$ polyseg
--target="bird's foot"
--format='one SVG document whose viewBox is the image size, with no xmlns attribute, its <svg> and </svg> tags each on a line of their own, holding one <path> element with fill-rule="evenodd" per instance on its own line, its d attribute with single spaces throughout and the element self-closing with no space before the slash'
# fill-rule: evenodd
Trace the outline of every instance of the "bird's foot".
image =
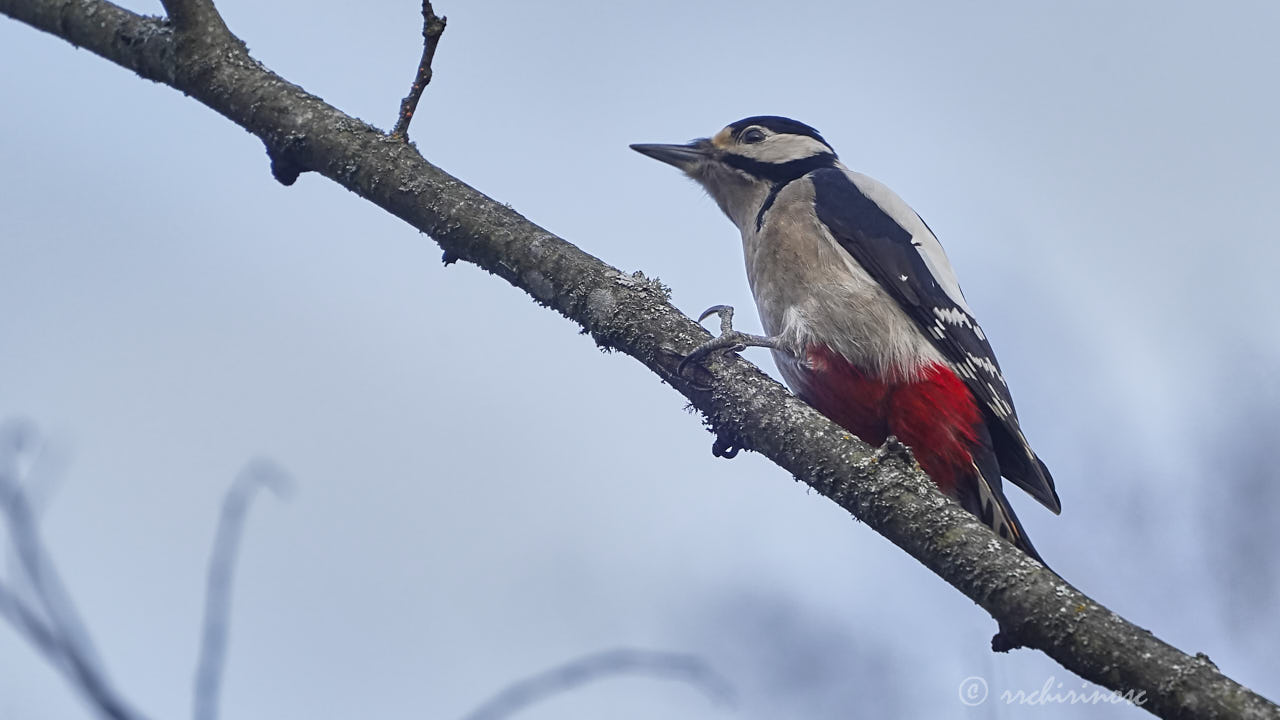
<svg viewBox="0 0 1280 720">
<path fill-rule="evenodd" d="M 779 340 L 775 337 L 767 337 L 745 333 L 735 330 L 732 325 L 733 307 L 725 305 L 716 305 L 703 312 L 698 319 L 699 324 L 714 313 L 720 317 L 720 335 L 696 348 L 681 361 L 677 368 L 677 374 L 683 377 L 686 369 L 689 365 L 698 363 L 716 351 L 737 352 L 749 347 L 758 347 L 779 348 Z"/>
</svg>

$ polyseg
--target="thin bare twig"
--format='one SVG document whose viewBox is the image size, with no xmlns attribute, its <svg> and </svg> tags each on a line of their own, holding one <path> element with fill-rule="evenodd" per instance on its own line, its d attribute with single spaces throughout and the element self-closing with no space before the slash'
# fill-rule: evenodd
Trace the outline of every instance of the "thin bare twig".
<svg viewBox="0 0 1280 720">
<path fill-rule="evenodd" d="M 63 648 L 59 639 L 34 609 L 25 604 L 9 587 L 0 581 L 0 615 L 4 618 L 39 651 L 63 668 Z"/>
<path fill-rule="evenodd" d="M 4 513 L 21 575 L 49 622 L 48 628 L 67 649 L 70 659 L 82 658 L 89 667 L 102 667 L 96 649 L 45 548 L 28 492 L 30 474 L 42 450 L 36 430 L 29 423 L 14 421 L 0 432 L 0 504 Z M 31 456 L 23 467 L 23 457 L 27 455 Z"/>
<path fill-rule="evenodd" d="M 102 715 L 113 720 L 145 720 L 144 716 L 131 709 L 108 682 L 100 668 L 87 661 L 75 648 L 66 644 L 60 634 L 42 620 L 38 612 L 24 603 L 5 584 L 0 584 L 0 617 L 4 618 L 59 670 L 70 683 L 80 691 L 87 701 L 99 710 Z"/>
<path fill-rule="evenodd" d="M 402 100 L 398 119 L 390 135 L 394 138 L 407 141 L 408 127 L 413 117 L 422 94 L 432 78 L 432 61 L 440 38 L 447 24 L 447 18 L 435 15 L 430 0 L 423 0 L 422 14 L 424 19 L 423 31 L 424 43 L 423 53 L 418 67 L 416 76 L 408 95 Z"/>
<path fill-rule="evenodd" d="M 197 720 L 216 720 L 219 709 L 219 696 L 228 642 L 232 587 L 237 556 L 247 513 L 256 490 L 265 487 L 281 497 L 289 490 L 287 476 L 273 464 L 260 460 L 246 467 L 232 484 L 225 494 L 208 567 L 202 636 L 195 675 L 193 697 L 193 717 Z"/>
<path fill-rule="evenodd" d="M 143 716 L 130 708 L 109 681 L 104 665 L 98 660 L 92 641 L 67 593 L 60 582 L 53 562 L 46 550 L 24 489 L 21 474 L 23 449 L 35 432 L 23 423 L 0 432 L 0 511 L 4 514 L 14 548 L 20 559 L 20 566 L 33 591 L 38 607 L 30 607 L 6 586 L 0 584 L 0 614 L 24 634 L 103 715 L 114 720 L 142 720 Z"/>
<path fill-rule="evenodd" d="M 724 704 L 731 704 L 735 695 L 732 685 L 698 657 L 689 654 L 623 648 L 589 654 L 511 684 L 469 713 L 463 720 L 501 720 L 552 696 L 569 692 L 596 681 L 623 675 L 646 675 L 687 683 L 701 690 L 714 701 Z"/>
<path fill-rule="evenodd" d="M 71 682 L 103 716 L 117 720 L 143 720 L 143 716 L 131 709 L 109 681 L 106 670 L 94 651 L 92 640 L 70 598 L 59 581 L 54 564 L 45 546 L 25 491 L 22 475 L 24 451 L 35 433 L 23 423 L 0 429 L 0 504 L 23 575 L 31 587 L 36 606 L 29 605 L 6 584 L 0 582 L 0 616 L 9 622 Z M 209 566 L 203 634 L 195 681 L 193 713 L 197 720 L 215 720 L 218 710 L 218 697 L 227 645 L 231 590 L 236 557 L 245 519 L 254 491 L 263 486 L 281 495 L 288 489 L 285 474 L 264 460 L 249 464 L 226 492 Z"/>
<path fill-rule="evenodd" d="M 212 0 L 160 0 L 171 22 L 180 32 L 199 31 L 212 31 L 220 34 L 228 32 L 227 28 Z"/>
</svg>

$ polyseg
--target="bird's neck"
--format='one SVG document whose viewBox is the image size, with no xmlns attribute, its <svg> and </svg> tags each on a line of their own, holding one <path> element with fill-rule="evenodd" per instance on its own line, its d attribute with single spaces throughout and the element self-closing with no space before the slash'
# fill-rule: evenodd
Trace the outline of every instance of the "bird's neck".
<svg viewBox="0 0 1280 720">
<path fill-rule="evenodd" d="M 766 181 L 748 177 L 733 171 L 713 171 L 698 179 L 721 209 L 744 234 L 755 229 L 757 217 L 773 190 L 773 185 Z"/>
</svg>

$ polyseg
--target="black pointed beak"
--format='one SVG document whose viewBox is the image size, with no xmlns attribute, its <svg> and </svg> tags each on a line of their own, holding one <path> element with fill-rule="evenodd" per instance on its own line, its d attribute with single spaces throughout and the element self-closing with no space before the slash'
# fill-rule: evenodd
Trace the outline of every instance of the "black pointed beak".
<svg viewBox="0 0 1280 720">
<path fill-rule="evenodd" d="M 630 144 L 631 149 L 652 158 L 674 166 L 682 170 L 687 171 L 706 157 L 709 142 L 705 140 L 697 140 L 687 144 Z"/>
</svg>

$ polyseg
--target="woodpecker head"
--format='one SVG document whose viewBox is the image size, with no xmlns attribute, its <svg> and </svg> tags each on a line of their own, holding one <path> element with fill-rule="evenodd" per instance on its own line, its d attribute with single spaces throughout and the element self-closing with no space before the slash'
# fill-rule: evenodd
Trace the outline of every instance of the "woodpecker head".
<svg viewBox="0 0 1280 720">
<path fill-rule="evenodd" d="M 754 116 L 732 123 L 710 138 L 701 138 L 686 144 L 632 144 L 631 148 L 650 157 L 675 166 L 703 186 L 726 214 L 741 228 L 746 229 L 748 223 L 754 223 L 756 215 L 773 190 L 818 168 L 836 166 L 837 155 L 816 130 L 803 123 L 779 116 Z"/>
</svg>

